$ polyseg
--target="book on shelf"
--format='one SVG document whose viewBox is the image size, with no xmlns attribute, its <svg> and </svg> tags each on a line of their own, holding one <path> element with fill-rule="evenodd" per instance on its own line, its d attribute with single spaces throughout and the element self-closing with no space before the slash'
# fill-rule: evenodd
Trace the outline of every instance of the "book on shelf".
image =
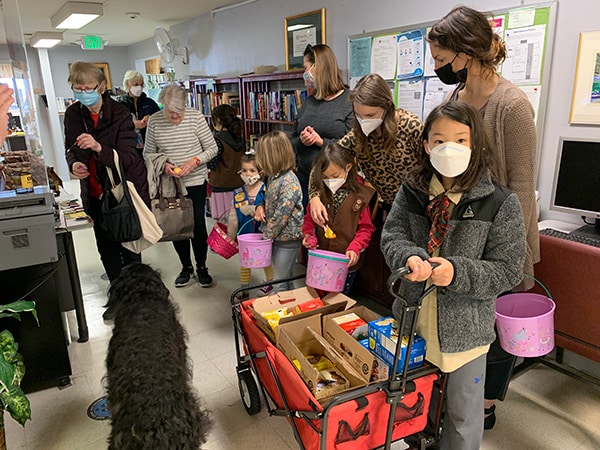
<svg viewBox="0 0 600 450">
<path fill-rule="evenodd" d="M 212 111 L 218 106 L 222 104 L 227 104 L 233 107 L 237 114 L 239 115 L 240 111 L 240 105 L 239 94 L 231 92 L 209 92 L 207 93 L 198 93 L 198 103 L 199 107 L 198 109 L 202 111 L 204 115 L 212 115 Z"/>
<path fill-rule="evenodd" d="M 248 118 L 260 120 L 279 121 L 293 122 L 296 118 L 298 112 L 307 96 L 307 90 L 283 90 L 279 91 L 259 92 L 249 92 L 247 107 Z"/>
</svg>

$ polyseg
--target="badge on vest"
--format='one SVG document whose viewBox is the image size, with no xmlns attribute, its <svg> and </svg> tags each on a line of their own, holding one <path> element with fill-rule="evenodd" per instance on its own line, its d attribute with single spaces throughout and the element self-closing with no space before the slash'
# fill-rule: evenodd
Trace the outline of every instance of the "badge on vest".
<svg viewBox="0 0 600 450">
<path fill-rule="evenodd" d="M 243 192 L 238 192 L 235 196 L 235 201 L 238 202 L 242 202 L 245 198 L 245 193 Z"/>
<path fill-rule="evenodd" d="M 363 201 L 361 199 L 357 199 L 352 208 L 354 212 L 359 212 L 363 205 Z"/>
</svg>

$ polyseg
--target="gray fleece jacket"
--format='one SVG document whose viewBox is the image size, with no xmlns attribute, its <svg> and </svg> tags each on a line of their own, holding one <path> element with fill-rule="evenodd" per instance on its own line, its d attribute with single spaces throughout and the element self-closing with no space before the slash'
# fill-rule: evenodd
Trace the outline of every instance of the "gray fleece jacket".
<svg viewBox="0 0 600 450">
<path fill-rule="evenodd" d="M 450 220 L 450 227 L 442 244 L 439 256 L 446 258 L 454 265 L 455 275 L 450 285 L 437 290 L 438 335 L 441 351 L 447 353 L 459 352 L 489 344 L 494 340 L 495 300 L 498 295 L 510 290 L 522 280 L 526 244 L 522 212 L 518 197 L 506 188 L 499 187 L 491 182 L 490 177 L 486 174 L 475 188 L 462 196 L 459 204 L 454 207 Z M 387 263 L 393 271 L 405 265 L 409 256 L 416 255 L 428 260 L 427 246 L 430 223 L 425 212 L 429 201 L 428 195 L 403 185 L 398 193 L 384 225 L 381 240 L 381 247 Z M 413 304 L 423 291 L 425 282 L 417 283 L 406 281 L 401 283 L 399 294 Z"/>
</svg>

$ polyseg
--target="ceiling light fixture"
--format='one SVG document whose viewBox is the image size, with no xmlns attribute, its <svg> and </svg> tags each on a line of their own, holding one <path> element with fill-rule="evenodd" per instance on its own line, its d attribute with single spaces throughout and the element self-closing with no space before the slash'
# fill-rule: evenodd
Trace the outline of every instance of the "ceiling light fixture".
<svg viewBox="0 0 600 450">
<path fill-rule="evenodd" d="M 29 42 L 32 47 L 39 48 L 49 48 L 53 47 L 59 43 L 63 40 L 63 32 L 37 32 L 32 35 Z"/>
<path fill-rule="evenodd" d="M 216 13 L 221 12 L 238 7 L 252 3 L 256 2 L 256 0 L 245 0 L 239 2 L 226 5 L 215 8 L 211 10 L 211 14 L 213 18 L 214 17 Z"/>
<path fill-rule="evenodd" d="M 63 29 L 78 29 L 89 23 L 99 17 L 103 15 L 103 9 L 101 4 L 97 3 L 71 2 L 66 2 L 51 18 L 51 23 L 54 28 Z"/>
</svg>

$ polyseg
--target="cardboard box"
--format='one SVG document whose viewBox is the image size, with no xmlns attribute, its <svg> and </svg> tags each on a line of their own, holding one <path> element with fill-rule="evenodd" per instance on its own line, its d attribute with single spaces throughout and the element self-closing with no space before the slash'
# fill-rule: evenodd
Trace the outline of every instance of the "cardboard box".
<svg viewBox="0 0 600 450">
<path fill-rule="evenodd" d="M 368 323 L 353 312 L 347 312 L 340 316 L 333 318 L 333 321 L 339 326 L 348 334 L 354 339 L 359 341 L 363 339 L 368 338 Z"/>
<path fill-rule="evenodd" d="M 398 338 L 396 324 L 396 320 L 391 316 L 369 322 L 369 348 L 387 364 L 391 368 L 393 364 Z M 421 336 L 415 336 L 409 359 L 408 369 L 418 368 L 424 363 L 425 349 L 425 341 Z M 401 372 L 403 367 L 408 341 L 408 337 L 404 336 L 402 342 L 401 358 L 398 364 L 397 373 Z"/>
<path fill-rule="evenodd" d="M 318 293 L 312 287 L 303 287 L 296 289 L 278 293 L 264 297 L 260 297 L 252 301 L 250 309 L 259 327 L 269 338 L 273 342 L 277 344 L 277 333 L 270 325 L 267 319 L 262 316 L 262 313 L 273 311 L 280 309 L 293 309 L 298 305 L 314 299 L 319 298 Z M 299 314 L 286 317 L 280 319 L 279 325 L 294 321 L 309 316 L 317 314 L 326 314 L 334 312 L 341 311 L 354 305 L 356 302 L 348 297 L 344 296 L 328 296 L 322 299 L 324 306 Z"/>
<path fill-rule="evenodd" d="M 364 386 L 366 382 L 331 346 L 320 334 L 312 328 L 310 324 L 320 328 L 320 316 L 310 316 L 283 325 L 278 327 L 278 347 L 292 362 L 315 397 L 323 404 L 333 396 L 347 390 Z M 320 372 L 310 363 L 305 355 L 324 355 L 334 364 L 336 372 L 343 378 L 345 382 L 323 387 L 319 387 Z"/>
<path fill-rule="evenodd" d="M 377 369 L 376 357 L 368 348 L 366 349 L 356 340 L 345 331 L 340 325 L 336 323 L 336 319 L 348 313 L 352 312 L 368 323 L 381 317 L 374 312 L 363 306 L 358 306 L 348 310 L 327 315 L 323 317 L 323 336 L 346 361 L 362 376 L 365 381 L 375 381 L 372 376 L 374 368 Z"/>
<path fill-rule="evenodd" d="M 360 345 L 370 353 L 374 359 L 370 376 L 370 382 L 375 382 L 384 380 L 389 379 L 391 371 L 391 367 L 382 359 L 378 356 L 371 352 L 369 345 L 369 338 L 359 341 Z"/>
</svg>

